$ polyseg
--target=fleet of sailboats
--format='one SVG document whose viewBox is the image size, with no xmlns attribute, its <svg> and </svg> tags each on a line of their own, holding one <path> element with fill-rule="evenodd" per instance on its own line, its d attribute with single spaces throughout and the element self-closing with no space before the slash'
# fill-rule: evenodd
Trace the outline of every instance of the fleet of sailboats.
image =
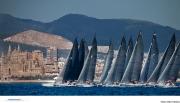
<svg viewBox="0 0 180 103">
<path fill-rule="evenodd" d="M 174 33 L 165 51 L 161 57 L 159 56 L 159 52 L 156 34 L 153 34 L 149 50 L 146 59 L 144 59 L 144 51 L 143 36 L 141 32 L 139 32 L 134 46 L 132 38 L 129 39 L 128 45 L 126 45 L 126 41 L 125 37 L 122 37 L 120 45 L 116 56 L 114 56 L 114 51 L 113 44 L 114 43 L 110 42 L 108 51 L 105 60 L 100 79 L 96 81 L 94 80 L 95 76 L 96 65 L 97 57 L 97 44 L 96 37 L 93 38 L 92 45 L 91 49 L 89 50 L 85 40 L 82 39 L 79 47 L 77 39 L 74 40 L 73 46 L 70 52 L 63 70 L 59 74 L 58 78 L 56 79 L 54 84 L 55 86 L 64 84 L 67 85 L 71 85 L 75 86 L 82 85 L 100 85 L 104 86 L 109 85 L 123 85 L 121 84 L 129 85 L 127 84 L 134 85 L 153 85 L 174 85 L 178 77 L 178 73 L 180 69 L 180 42 L 176 47 L 176 38 Z"/>
</svg>

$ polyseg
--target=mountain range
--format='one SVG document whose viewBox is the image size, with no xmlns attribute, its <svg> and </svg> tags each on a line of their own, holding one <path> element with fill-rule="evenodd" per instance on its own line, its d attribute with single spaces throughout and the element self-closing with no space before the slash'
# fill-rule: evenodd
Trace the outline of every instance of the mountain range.
<svg viewBox="0 0 180 103">
<path fill-rule="evenodd" d="M 165 26 L 147 21 L 128 19 L 99 19 L 79 14 L 69 14 L 59 18 L 59 19 L 53 21 L 48 23 L 45 23 L 37 21 L 26 19 L 22 19 L 6 14 L 0 14 L 0 36 L 3 40 L 4 39 L 17 33 L 22 32 L 28 30 L 35 30 L 48 33 L 53 34 L 59 35 L 73 41 L 74 38 L 84 38 L 90 44 L 93 37 L 94 36 L 96 36 L 98 41 L 98 45 L 107 45 L 109 42 L 109 40 L 112 40 L 116 48 L 119 46 L 122 36 L 125 36 L 127 40 L 132 36 L 132 37 L 135 42 L 135 39 L 139 31 L 142 31 L 143 35 L 144 43 L 146 52 L 148 50 L 152 36 L 153 33 L 155 32 L 157 35 L 159 46 L 159 47 L 161 51 L 165 49 L 173 33 L 175 33 L 178 40 L 180 39 L 180 30 L 177 30 L 168 26 Z"/>
</svg>

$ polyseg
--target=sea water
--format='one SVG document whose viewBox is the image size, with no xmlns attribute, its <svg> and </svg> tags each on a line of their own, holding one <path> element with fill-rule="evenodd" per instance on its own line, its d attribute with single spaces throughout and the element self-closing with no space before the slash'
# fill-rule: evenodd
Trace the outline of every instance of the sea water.
<svg viewBox="0 0 180 103">
<path fill-rule="evenodd" d="M 132 87 L 134 86 L 128 87 L 124 86 L 106 87 L 101 86 L 99 87 L 96 86 L 92 87 L 84 87 L 68 86 L 56 87 L 51 84 L 37 83 L 0 83 L 0 96 L 17 96 L 21 95 L 26 96 L 44 96 L 48 95 L 53 96 L 60 96 L 64 95 L 69 96 L 78 95 L 76 96 L 89 95 L 111 95 L 117 95 L 121 96 L 132 95 L 146 96 L 150 95 L 151 96 L 164 95 L 166 96 L 175 95 L 179 96 L 180 94 L 180 85 L 178 84 L 177 83 L 178 87 L 168 87 L 170 88 L 157 87 L 149 86 L 151 87 L 142 86 L 137 87 L 139 86 Z"/>
</svg>

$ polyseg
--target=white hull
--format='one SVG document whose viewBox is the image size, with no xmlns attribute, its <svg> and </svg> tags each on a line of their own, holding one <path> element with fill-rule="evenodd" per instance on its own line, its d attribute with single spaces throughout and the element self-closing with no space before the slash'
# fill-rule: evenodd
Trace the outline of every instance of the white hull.
<svg viewBox="0 0 180 103">
<path fill-rule="evenodd" d="M 44 86 L 48 86 L 63 87 L 157 87 L 166 88 L 179 87 L 174 84 L 162 84 L 158 83 L 160 84 L 152 83 L 139 83 L 135 84 L 131 83 L 122 83 L 109 85 L 107 84 L 103 85 L 105 84 L 99 84 L 93 83 L 89 84 L 83 83 L 77 83 L 79 84 L 75 83 L 62 83 L 56 84 L 50 83 L 46 83 L 42 85 Z"/>
</svg>

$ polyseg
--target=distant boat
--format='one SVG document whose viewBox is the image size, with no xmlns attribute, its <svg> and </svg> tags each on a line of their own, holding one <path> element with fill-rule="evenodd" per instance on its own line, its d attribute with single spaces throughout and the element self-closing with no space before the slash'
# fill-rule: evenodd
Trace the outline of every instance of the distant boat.
<svg viewBox="0 0 180 103">
<path fill-rule="evenodd" d="M 124 69 L 126 57 L 126 41 L 124 37 L 123 37 L 121 41 L 120 47 L 119 47 L 117 56 L 116 57 L 111 67 L 106 79 L 104 83 L 110 85 L 108 84 L 113 84 L 115 82 L 120 82 L 123 74 L 124 73 Z"/>
<path fill-rule="evenodd" d="M 100 83 L 104 83 L 105 80 L 112 65 L 113 55 L 114 57 L 114 51 L 112 42 L 110 42 L 109 47 L 109 49 L 106 57 L 104 66 L 102 72 L 100 80 Z"/>
<path fill-rule="evenodd" d="M 139 80 L 139 78 L 142 66 L 143 61 L 144 51 L 143 40 L 141 32 L 140 32 L 137 38 L 133 51 L 128 64 L 125 71 L 121 81 L 121 83 L 125 83 L 138 82 Z"/>
<path fill-rule="evenodd" d="M 159 52 L 157 43 L 156 36 L 157 35 L 153 34 L 152 40 L 148 54 L 147 58 L 143 67 L 141 71 L 140 80 L 140 82 L 144 83 L 148 81 L 147 80 L 154 70 L 158 62 L 158 60 Z"/>
<path fill-rule="evenodd" d="M 162 57 L 161 58 L 153 72 L 149 78 L 147 82 L 150 83 L 156 83 L 160 75 L 164 70 L 168 63 L 175 49 L 176 40 L 175 35 L 175 33 L 172 37 L 170 42 Z"/>
<path fill-rule="evenodd" d="M 77 81 L 78 84 L 82 84 L 88 82 L 88 83 L 92 83 L 94 79 L 95 73 L 96 64 L 97 56 L 97 42 L 95 36 L 92 43 L 92 47 L 84 63 L 84 65 L 79 77 Z"/>
</svg>

